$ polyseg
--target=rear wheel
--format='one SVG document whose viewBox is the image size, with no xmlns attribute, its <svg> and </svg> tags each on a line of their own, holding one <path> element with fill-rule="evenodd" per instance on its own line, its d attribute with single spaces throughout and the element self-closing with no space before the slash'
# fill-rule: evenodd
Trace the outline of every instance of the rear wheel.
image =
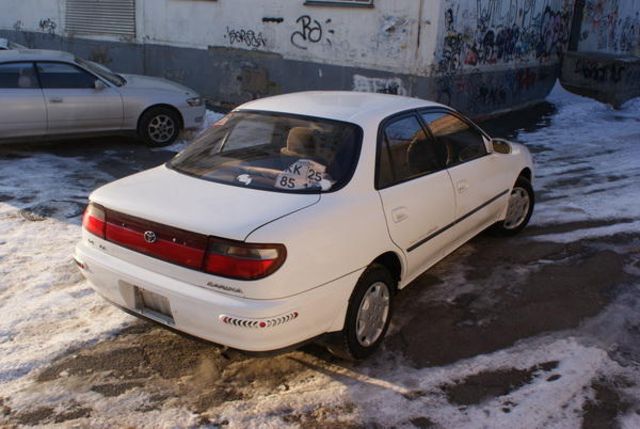
<svg viewBox="0 0 640 429">
<path fill-rule="evenodd" d="M 174 110 L 164 107 L 157 107 L 149 110 L 142 115 L 139 126 L 139 134 L 146 144 L 152 147 L 161 147 L 174 143 L 178 136 L 180 131 L 180 117 Z"/>
<path fill-rule="evenodd" d="M 532 215 L 535 201 L 533 189 L 529 181 L 523 177 L 519 177 L 511 192 L 509 200 L 505 219 L 497 223 L 493 227 L 493 231 L 500 235 L 507 236 L 515 235 L 524 229 L 528 223 Z"/>
<path fill-rule="evenodd" d="M 361 276 L 350 298 L 344 328 L 340 333 L 336 334 L 328 344 L 329 351 L 339 357 L 350 360 L 364 359 L 374 353 L 383 340 L 390 322 L 393 308 L 393 292 L 395 288 L 395 282 L 389 272 L 384 266 L 377 264 L 372 264 Z"/>
</svg>

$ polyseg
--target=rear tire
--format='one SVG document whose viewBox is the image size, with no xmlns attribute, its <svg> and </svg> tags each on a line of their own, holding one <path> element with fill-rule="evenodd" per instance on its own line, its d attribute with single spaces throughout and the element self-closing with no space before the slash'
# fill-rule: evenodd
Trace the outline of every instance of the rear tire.
<svg viewBox="0 0 640 429">
<path fill-rule="evenodd" d="M 156 107 L 150 109 L 144 113 L 140 119 L 138 133 L 145 143 L 151 147 L 161 147 L 169 145 L 175 142 L 181 130 L 181 122 L 179 114 L 172 109 L 165 107 Z"/>
<path fill-rule="evenodd" d="M 517 180 L 511 192 L 507 210 L 507 214 L 504 220 L 500 221 L 493 225 L 492 230 L 496 235 L 505 236 L 512 236 L 517 234 L 523 230 L 527 225 L 533 213 L 535 198 L 534 192 L 530 182 L 525 178 L 521 176 Z"/>
<path fill-rule="evenodd" d="M 397 284 L 389 272 L 383 265 L 373 264 L 367 268 L 358 281 L 350 298 L 343 330 L 333 335 L 328 342 L 327 347 L 331 353 L 338 357 L 348 360 L 360 360 L 368 357 L 375 352 L 382 342 L 389 326 L 393 310 L 393 294 Z"/>
</svg>

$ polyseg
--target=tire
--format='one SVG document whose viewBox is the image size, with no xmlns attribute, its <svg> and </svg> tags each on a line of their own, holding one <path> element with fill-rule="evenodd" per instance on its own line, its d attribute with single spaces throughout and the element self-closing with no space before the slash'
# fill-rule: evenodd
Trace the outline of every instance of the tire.
<svg viewBox="0 0 640 429">
<path fill-rule="evenodd" d="M 143 114 L 140 119 L 139 124 L 138 134 L 147 145 L 151 147 L 161 147 L 169 145 L 175 142 L 181 130 L 181 122 L 179 114 L 175 110 L 165 107 L 156 107 L 150 109 Z"/>
<path fill-rule="evenodd" d="M 347 311 L 344 328 L 341 332 L 332 335 L 327 344 L 329 351 L 336 356 L 348 360 L 360 360 L 368 357 L 375 352 L 382 342 L 389 326 L 393 311 L 393 298 L 396 282 L 384 266 L 377 264 L 373 264 L 367 268 L 358 281 L 350 298 Z M 375 310 L 369 313 L 373 319 L 374 324 L 370 325 L 370 329 L 362 331 L 363 325 L 358 322 L 359 316 L 365 319 L 367 311 Z M 377 311 L 370 305 L 375 302 L 385 307 Z M 365 303 L 365 298 L 369 298 L 369 303 Z"/>
<path fill-rule="evenodd" d="M 530 181 L 523 177 L 519 177 L 516 182 L 511 192 L 507 214 L 505 219 L 494 224 L 492 230 L 496 235 L 505 236 L 512 236 L 517 234 L 523 230 L 527 225 L 532 215 L 535 202 L 535 196 Z"/>
</svg>

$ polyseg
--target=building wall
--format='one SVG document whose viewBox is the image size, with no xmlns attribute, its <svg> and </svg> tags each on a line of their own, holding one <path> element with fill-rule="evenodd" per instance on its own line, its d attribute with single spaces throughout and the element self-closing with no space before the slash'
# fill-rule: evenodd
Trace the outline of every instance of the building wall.
<svg viewBox="0 0 640 429">
<path fill-rule="evenodd" d="M 585 51 L 618 54 L 626 54 L 640 56 L 640 3 L 636 0 L 586 0 L 581 31 L 580 51 Z"/>
<path fill-rule="evenodd" d="M 581 39 L 579 45 L 579 51 L 640 56 L 640 2 L 636 0 L 586 0 L 584 8 L 581 30 Z"/>
<path fill-rule="evenodd" d="M 69 50 L 106 64 L 119 71 L 154 74 L 183 82 L 221 102 L 234 104 L 256 97 L 304 89 L 345 89 L 395 93 L 434 99 L 451 104 L 468 113 L 488 113 L 542 99 L 555 81 L 561 54 L 567 43 L 573 0 L 374 0 L 374 8 L 366 8 L 304 5 L 304 0 L 197 0 L 137 0 L 136 40 L 107 36 L 81 36 L 65 32 L 65 0 L 3 0 L 17 6 L 0 15 L 0 33 L 35 46 Z"/>
</svg>

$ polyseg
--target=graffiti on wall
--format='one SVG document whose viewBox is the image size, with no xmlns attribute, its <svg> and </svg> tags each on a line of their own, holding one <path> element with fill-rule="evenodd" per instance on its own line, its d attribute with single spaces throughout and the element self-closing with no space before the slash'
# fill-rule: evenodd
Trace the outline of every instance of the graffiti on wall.
<svg viewBox="0 0 640 429">
<path fill-rule="evenodd" d="M 249 29 L 232 29 L 227 26 L 224 38 L 233 46 L 239 44 L 243 45 L 249 48 L 257 49 L 266 46 L 266 40 L 262 33 Z"/>
<path fill-rule="evenodd" d="M 332 44 L 331 39 L 327 38 L 327 34 L 334 34 L 334 30 L 330 29 L 325 30 L 320 22 L 308 15 L 301 15 L 296 21 L 298 28 L 291 35 L 290 41 L 292 45 L 299 49 L 306 50 L 310 44 L 317 44 L 325 40 L 329 46 Z M 323 23 L 326 25 L 331 24 L 332 20 L 328 19 Z"/>
<path fill-rule="evenodd" d="M 636 53 L 640 48 L 640 11 L 635 7 L 622 8 L 626 5 L 634 5 L 628 1 L 621 4 L 620 0 L 587 0 L 584 9 L 582 32 L 582 39 L 587 48 L 614 53 Z"/>
<path fill-rule="evenodd" d="M 462 69 L 514 62 L 535 61 L 547 63 L 557 60 L 564 50 L 569 37 L 572 1 L 560 0 L 493 0 L 445 0 L 443 43 L 438 56 L 437 73 L 454 73 Z"/>
<path fill-rule="evenodd" d="M 389 94 L 406 96 L 410 93 L 406 89 L 403 82 L 400 78 L 372 78 L 356 74 L 353 77 L 353 90 L 359 92 L 368 92 Z"/>
<path fill-rule="evenodd" d="M 622 64 L 610 62 L 601 62 L 597 60 L 591 60 L 587 58 L 579 58 L 576 62 L 574 72 L 581 75 L 586 79 L 592 80 L 598 82 L 606 82 L 619 83 L 623 78 L 626 67 Z"/>
<path fill-rule="evenodd" d="M 57 26 L 56 22 L 50 18 L 46 18 L 39 21 L 39 26 L 40 30 L 47 33 L 51 35 L 55 34 Z"/>
</svg>

